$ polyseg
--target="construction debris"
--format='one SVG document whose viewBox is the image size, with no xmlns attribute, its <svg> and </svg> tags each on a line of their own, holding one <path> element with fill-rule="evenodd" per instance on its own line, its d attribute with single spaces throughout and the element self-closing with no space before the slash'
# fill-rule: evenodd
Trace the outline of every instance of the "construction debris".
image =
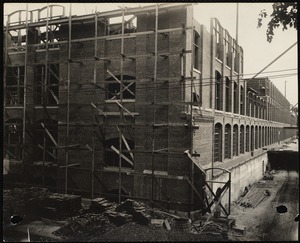
<svg viewBox="0 0 300 243">
<path fill-rule="evenodd" d="M 108 218 L 101 214 L 95 214 L 87 213 L 89 214 L 82 215 L 75 217 L 70 218 L 68 224 L 62 227 L 53 233 L 57 236 L 59 236 L 64 239 L 77 241 L 88 240 L 107 232 L 117 227 L 110 222 Z"/>
<path fill-rule="evenodd" d="M 237 204 L 246 208 L 250 208 L 250 207 L 254 208 L 262 202 L 265 198 L 266 197 L 271 195 L 270 191 L 269 190 L 265 190 L 265 188 L 261 188 L 254 186 L 252 187 L 247 194 L 247 196 L 241 196 L 241 197 L 237 202 Z"/>
<path fill-rule="evenodd" d="M 91 205 L 89 209 L 93 212 L 101 213 L 107 210 L 114 210 L 116 208 L 117 204 L 113 202 L 111 202 L 104 198 L 97 198 L 92 200 Z"/>
<path fill-rule="evenodd" d="M 151 219 L 150 215 L 147 212 L 145 204 L 140 203 L 136 201 L 129 199 L 126 200 L 116 207 L 116 211 L 121 212 L 125 212 L 133 216 L 133 221 L 143 225 L 147 225 L 150 223 Z"/>
<path fill-rule="evenodd" d="M 264 176 L 263 179 L 264 180 L 273 180 L 274 176 L 270 173 L 272 172 L 267 171 Z"/>
</svg>

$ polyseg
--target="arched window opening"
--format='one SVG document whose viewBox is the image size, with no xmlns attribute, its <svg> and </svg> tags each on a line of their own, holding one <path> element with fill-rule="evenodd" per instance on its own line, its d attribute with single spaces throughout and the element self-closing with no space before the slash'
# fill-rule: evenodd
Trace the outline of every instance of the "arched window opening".
<svg viewBox="0 0 300 243">
<path fill-rule="evenodd" d="M 215 73 L 215 109 L 218 110 L 222 110 L 222 78 L 221 74 L 217 71 Z"/>
<path fill-rule="evenodd" d="M 262 147 L 266 146 L 265 145 L 265 127 L 262 127 Z"/>
<path fill-rule="evenodd" d="M 226 80 L 225 86 L 226 85 L 225 87 L 226 89 L 225 93 L 226 91 L 226 96 L 225 98 L 226 102 L 225 106 L 226 112 L 231 112 L 231 83 L 228 77 L 225 78 Z"/>
<path fill-rule="evenodd" d="M 221 162 L 222 160 L 222 125 L 219 123 L 218 122 L 215 126 L 214 131 L 214 162 Z"/>
<path fill-rule="evenodd" d="M 225 141 L 224 146 L 225 150 L 224 153 L 225 153 L 224 155 L 226 159 L 227 159 L 231 158 L 231 128 L 230 124 L 226 124 L 225 129 Z"/>
<path fill-rule="evenodd" d="M 5 137 L 4 150 L 4 154 L 8 154 L 10 159 L 11 158 L 12 158 L 16 160 L 22 160 L 22 156 L 23 130 L 23 121 L 20 119 L 9 119 L 5 124 Z"/>
<path fill-rule="evenodd" d="M 243 154 L 244 152 L 244 131 L 245 133 L 244 129 L 244 125 L 241 125 L 240 128 L 240 154 Z"/>
<path fill-rule="evenodd" d="M 260 126 L 258 129 L 258 147 L 261 148 L 262 146 L 262 140 L 261 142 L 262 138 L 261 140 L 262 136 L 262 130 Z"/>
<path fill-rule="evenodd" d="M 233 156 L 238 156 L 238 135 L 239 137 L 238 131 L 238 127 L 239 126 L 235 125 L 233 127 Z"/>
<path fill-rule="evenodd" d="M 258 149 L 258 145 L 259 137 L 258 128 L 259 127 L 255 126 L 255 149 Z"/>
<path fill-rule="evenodd" d="M 119 138 L 113 138 L 105 141 L 105 153 L 104 157 L 105 161 L 105 165 L 108 166 L 119 167 L 119 148 L 120 143 Z M 121 166 L 127 168 L 132 168 L 132 170 L 134 166 L 133 163 L 133 154 L 132 150 L 134 149 L 134 143 L 132 140 L 125 138 L 126 142 L 125 144 L 123 138 L 122 141 L 122 148 L 121 155 L 122 153 L 121 160 Z M 129 148 L 128 150 L 127 146 L 128 144 Z"/>
<path fill-rule="evenodd" d="M 246 128 L 246 152 L 249 152 L 250 150 L 250 140 L 249 142 L 250 136 L 249 125 L 247 125 Z"/>
<path fill-rule="evenodd" d="M 127 75 L 123 75 L 123 88 L 121 85 L 121 77 L 122 76 L 118 75 L 117 76 L 108 78 L 105 80 L 107 81 L 106 88 L 107 93 L 106 98 L 108 99 L 115 100 L 119 100 L 121 95 L 121 91 L 123 94 L 123 99 L 135 99 L 136 85 L 135 81 L 135 77 Z"/>
<path fill-rule="evenodd" d="M 254 126 L 251 126 L 251 151 L 254 151 L 255 135 L 254 137 Z"/>
</svg>

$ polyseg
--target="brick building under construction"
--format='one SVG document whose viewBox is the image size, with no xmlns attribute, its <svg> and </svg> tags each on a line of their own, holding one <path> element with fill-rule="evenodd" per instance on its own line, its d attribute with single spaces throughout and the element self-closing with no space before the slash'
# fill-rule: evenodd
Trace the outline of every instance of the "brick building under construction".
<svg viewBox="0 0 300 243">
<path fill-rule="evenodd" d="M 194 19 L 193 5 L 186 3 L 171 3 L 135 8 L 128 8 L 80 16 L 66 15 L 64 7 L 57 5 L 49 5 L 45 8 L 29 11 L 17 11 L 9 15 L 4 31 L 4 93 L 4 154 L 10 158 L 12 175 L 13 165 L 22 164 L 22 183 L 36 183 L 66 193 L 77 193 L 82 195 L 128 197 L 162 203 L 177 210 L 190 211 L 201 209 L 206 205 L 203 186 L 207 185 L 214 192 L 218 186 L 212 180 L 228 180 L 228 200 L 236 200 L 245 186 L 261 177 L 266 167 L 267 157 L 265 148 L 295 135 L 295 130 L 283 128 L 296 125 L 296 118 L 291 114 L 289 102 L 267 78 L 243 80 L 243 50 L 216 19 L 211 19 L 210 33 Z M 220 173 L 209 168 L 222 168 Z M 225 178 L 230 171 L 231 179 Z"/>
</svg>

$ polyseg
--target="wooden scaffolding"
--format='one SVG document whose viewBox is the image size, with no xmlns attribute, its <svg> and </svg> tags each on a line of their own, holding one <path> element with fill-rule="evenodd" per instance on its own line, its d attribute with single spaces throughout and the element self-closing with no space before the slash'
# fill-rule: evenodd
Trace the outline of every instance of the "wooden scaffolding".
<svg viewBox="0 0 300 243">
<path fill-rule="evenodd" d="M 65 170 L 65 179 L 64 190 L 65 194 L 69 193 L 69 168 L 76 166 L 70 163 L 70 158 L 71 148 L 79 148 L 91 152 L 91 167 L 90 171 L 91 177 L 91 199 L 95 197 L 94 181 L 100 179 L 95 176 L 95 172 L 104 172 L 95 168 L 95 146 L 96 142 L 99 138 L 96 132 L 96 128 L 103 126 L 110 126 L 110 124 L 105 124 L 105 119 L 110 116 L 109 112 L 106 112 L 99 108 L 99 103 L 94 102 L 95 98 L 95 91 L 92 95 L 90 105 L 95 115 L 93 120 L 89 123 L 83 122 L 76 124 L 81 127 L 88 127 L 93 129 L 93 143 L 82 146 L 75 144 L 70 144 L 70 127 L 72 124 L 70 121 L 70 101 L 72 80 L 71 79 L 71 67 L 72 63 L 81 63 L 86 60 L 72 59 L 71 53 L 72 49 L 72 44 L 90 41 L 94 41 L 94 57 L 88 60 L 94 62 L 93 75 L 93 79 L 89 83 L 93 85 L 95 89 L 102 88 L 98 85 L 97 68 L 98 62 L 109 62 L 111 59 L 105 56 L 99 57 L 97 53 L 99 40 L 106 40 L 110 36 L 98 36 L 98 25 L 99 19 L 111 17 L 121 16 L 122 20 L 121 25 L 120 35 L 116 36 L 121 42 L 119 62 L 120 60 L 120 78 L 116 77 L 108 70 L 109 73 L 120 85 L 119 99 L 114 100 L 115 105 L 119 108 L 119 126 L 114 125 L 119 133 L 119 148 L 111 147 L 114 152 L 118 154 L 119 158 L 118 181 L 118 201 L 120 202 L 125 195 L 122 195 L 122 159 L 125 159 L 130 164 L 134 165 L 134 151 L 130 149 L 129 145 L 124 136 L 124 131 L 129 127 L 140 126 L 126 122 L 126 116 L 135 116 L 135 114 L 127 109 L 124 104 L 123 95 L 135 81 L 129 83 L 124 83 L 124 60 L 127 58 L 134 59 L 139 55 L 131 56 L 124 55 L 125 25 L 129 22 L 125 20 L 125 15 L 133 15 L 144 12 L 155 10 L 155 28 L 150 31 L 131 33 L 131 36 L 137 36 L 154 34 L 154 53 L 145 56 L 154 56 L 153 85 L 153 102 L 137 105 L 146 105 L 152 108 L 152 132 L 151 157 L 152 169 L 151 174 L 141 174 L 139 175 L 151 177 L 151 201 L 153 206 L 155 201 L 154 188 L 156 185 L 160 188 L 161 192 L 167 199 L 163 202 L 170 203 L 169 197 L 158 182 L 158 178 L 165 178 L 185 181 L 189 186 L 189 209 L 194 200 L 194 197 L 198 197 L 204 202 L 200 192 L 203 188 L 196 188 L 194 184 L 194 171 L 196 166 L 191 156 L 190 171 L 189 176 L 183 176 L 161 175 L 155 173 L 154 163 L 156 154 L 164 153 L 165 154 L 171 153 L 168 148 L 164 149 L 156 150 L 157 131 L 166 127 L 175 126 L 167 121 L 163 124 L 156 121 L 156 108 L 158 104 L 164 103 L 167 109 L 171 102 L 157 102 L 157 61 L 159 57 L 166 57 L 171 53 L 158 53 L 158 35 L 163 35 L 168 32 L 181 30 L 185 33 L 188 32 L 191 39 L 191 43 L 190 50 L 180 50 L 177 54 L 182 56 L 191 55 L 190 73 L 183 78 L 190 88 L 191 101 L 181 101 L 175 104 L 185 106 L 189 112 L 189 124 L 184 125 L 189 128 L 191 144 L 188 154 L 194 156 L 193 143 L 193 135 L 196 128 L 193 119 L 193 106 L 200 104 L 192 99 L 195 90 L 194 77 L 194 65 L 193 61 L 194 49 L 193 43 L 194 35 L 194 28 L 193 15 L 191 26 L 183 26 L 180 28 L 174 28 L 159 30 L 158 25 L 159 11 L 174 7 L 185 7 L 195 5 L 187 3 L 172 3 L 168 4 L 158 4 L 141 8 L 128 8 L 122 7 L 118 10 L 100 13 L 96 10 L 94 14 L 81 16 L 72 16 L 72 4 L 70 4 L 70 9 L 69 14 L 66 18 L 64 7 L 61 15 L 54 15 L 53 8 L 62 8 L 58 5 L 51 5 L 47 4 L 48 7 L 38 10 L 38 21 L 34 23 L 33 16 L 34 11 L 25 10 L 26 16 L 26 20 L 24 24 L 21 20 L 21 11 L 17 11 L 9 15 L 5 30 L 7 39 L 9 35 L 9 31 L 19 31 L 25 27 L 26 35 L 26 46 L 22 46 L 25 50 L 25 58 L 23 119 L 22 150 L 23 154 L 22 158 L 25 158 L 27 143 L 26 136 L 29 136 L 30 124 L 30 118 L 27 111 L 27 99 L 30 88 L 27 84 L 27 70 L 29 65 L 36 65 L 27 63 L 29 46 L 36 48 L 45 47 L 44 71 L 46 75 L 42 76 L 43 94 L 44 122 L 40 123 L 44 130 L 43 137 L 44 135 L 43 144 L 38 145 L 43 151 L 43 178 L 42 185 L 44 185 L 45 169 L 45 162 L 46 154 L 52 154 L 47 150 L 46 137 L 56 146 L 56 150 L 65 150 L 65 165 L 60 167 Z M 48 108 L 45 100 L 46 94 L 49 88 L 48 83 L 48 73 L 52 72 L 49 60 L 49 45 L 57 45 L 60 44 L 67 44 L 68 48 L 67 75 L 67 80 L 66 105 L 66 112 L 65 123 L 57 124 L 66 127 L 65 144 L 59 144 L 57 140 L 52 136 L 46 124 Z M 93 19 L 95 24 L 95 36 L 92 38 L 83 38 L 77 39 L 72 38 L 72 21 L 88 20 Z M 37 28 L 46 26 L 45 39 L 45 43 L 28 45 L 28 40 L 29 26 Z M 49 38 L 52 34 L 53 29 L 48 26 L 60 25 L 58 24 L 68 24 L 68 36 L 67 40 L 59 40 L 53 43 L 49 42 Z M 4 80 L 6 80 L 8 66 L 9 66 L 8 53 L 11 47 L 8 46 L 8 40 L 5 41 L 5 57 Z M 19 13 L 19 20 L 15 23 L 10 22 L 10 17 Z M 46 18 L 42 18 L 40 14 L 45 8 L 47 13 Z M 102 116 L 104 123 L 100 124 L 96 115 Z M 58 97 L 52 92 L 52 95 L 59 105 Z M 122 152 L 127 151 L 130 155 L 129 159 Z M 7 93 L 6 82 L 4 82 L 4 92 Z M 185 151 L 177 151 L 176 154 L 183 154 Z M 136 172 L 127 172 L 127 174 L 136 175 Z M 18 39 L 22 38 L 21 33 L 18 33 Z M 4 102 L 4 118 L 5 116 L 5 104 Z M 56 158 L 56 153 L 51 155 Z M 172 80 L 172 77 L 165 80 Z M 125 143 L 125 148 L 121 147 Z M 84 167 L 79 169 L 86 170 Z"/>
</svg>

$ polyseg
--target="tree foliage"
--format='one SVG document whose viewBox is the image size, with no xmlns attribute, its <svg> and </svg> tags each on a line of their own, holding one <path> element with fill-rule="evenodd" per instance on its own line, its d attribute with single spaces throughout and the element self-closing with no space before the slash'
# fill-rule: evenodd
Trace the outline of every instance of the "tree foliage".
<svg viewBox="0 0 300 243">
<path fill-rule="evenodd" d="M 297 2 L 277 2 L 272 5 L 273 9 L 273 11 L 271 15 L 270 14 L 271 19 L 268 24 L 266 33 L 267 37 L 267 41 L 270 42 L 272 41 L 274 34 L 274 29 L 275 29 L 281 26 L 283 31 L 289 28 L 293 28 L 297 29 Z M 258 22 L 258 27 L 259 29 L 262 25 L 263 19 L 267 17 L 267 13 L 265 9 L 264 9 L 259 13 Z"/>
</svg>

